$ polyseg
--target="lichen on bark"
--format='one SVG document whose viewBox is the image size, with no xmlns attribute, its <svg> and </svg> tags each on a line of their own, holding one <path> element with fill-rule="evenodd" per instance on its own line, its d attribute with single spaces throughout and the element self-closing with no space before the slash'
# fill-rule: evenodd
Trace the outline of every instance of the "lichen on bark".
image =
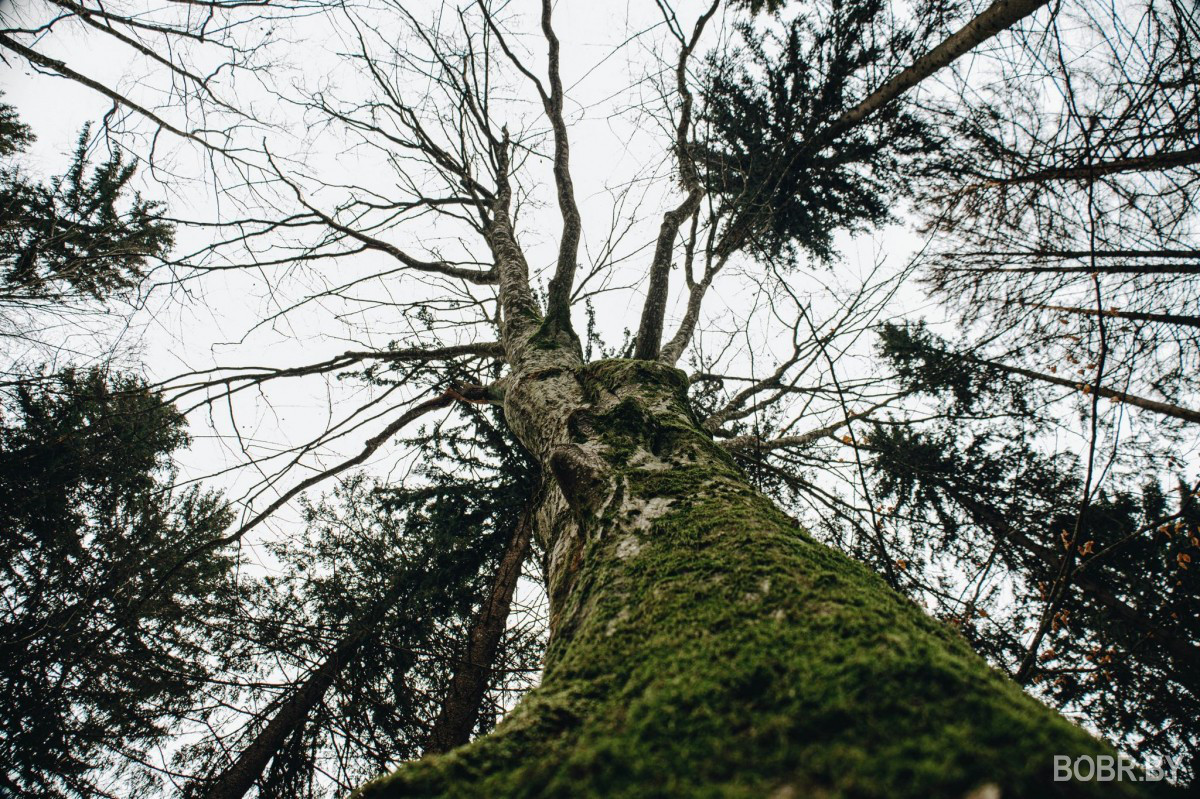
<svg viewBox="0 0 1200 799">
<path fill-rule="evenodd" d="M 873 572 L 815 540 L 753 488 L 690 412 L 683 373 L 653 362 L 621 360 L 542 371 L 557 396 L 540 403 L 515 395 L 508 414 L 553 406 L 564 416 L 517 419 L 535 453 L 567 452 L 563 473 L 584 474 L 564 490 L 585 493 L 570 500 L 553 487 L 537 520 L 548 553 L 552 627 L 543 680 L 493 733 L 457 750 L 409 764 L 359 790 L 361 799 L 408 796 L 471 797 L 547 796 L 864 797 L 965 797 L 976 791 L 1012 797 L 1152 795 L 1148 784 L 1053 782 L 1052 756 L 1113 754 L 1109 748 L 1033 699 L 981 660 L 959 636 L 891 589 Z M 536 378 L 527 375 L 514 383 L 536 392 Z"/>
</svg>

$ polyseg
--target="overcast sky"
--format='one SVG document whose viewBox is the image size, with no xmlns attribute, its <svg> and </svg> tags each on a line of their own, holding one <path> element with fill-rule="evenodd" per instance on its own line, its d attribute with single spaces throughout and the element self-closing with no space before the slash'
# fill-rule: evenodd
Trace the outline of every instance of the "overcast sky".
<svg viewBox="0 0 1200 799">
<path fill-rule="evenodd" d="M 678 198 L 664 126 L 671 97 L 664 98 L 671 76 L 663 71 L 675 54 L 657 11 L 651 3 L 561 2 L 554 23 L 563 45 L 563 69 L 576 191 L 584 217 L 583 270 L 601 256 L 614 228 L 623 232 L 613 250 L 614 265 L 588 286 L 612 289 L 594 298 L 599 330 L 610 346 L 620 343 L 624 329 L 636 327 L 642 296 L 640 285 L 663 209 Z M 93 336 L 100 327 L 153 379 L 165 379 L 187 370 L 250 365 L 288 366 L 314 362 L 348 349 L 377 348 L 416 341 L 419 324 L 390 304 L 442 289 L 396 274 L 354 286 L 352 300 L 328 298 L 279 314 L 304 298 L 393 266 L 382 254 L 368 255 L 296 268 L 214 272 L 181 285 L 158 286 L 131 320 L 110 318 L 67 332 L 74 360 L 114 349 Z M 386 196 L 397 184 L 381 152 L 307 114 L 294 103 L 316 91 L 347 101 L 370 95 L 361 67 L 341 55 L 355 44 L 348 16 L 336 14 L 275 20 L 261 62 L 269 66 L 222 88 L 271 126 L 243 125 L 234 134 L 241 145 L 254 148 L 264 141 L 316 204 L 330 209 L 350 192 L 333 184 L 368 187 Z M 193 414 L 194 448 L 182 461 L 185 478 L 207 477 L 236 497 L 273 474 L 278 464 L 243 469 L 247 452 L 259 457 L 302 442 L 379 394 L 363 385 L 315 378 L 276 382 L 265 395 L 248 393 Z M 170 216 L 191 220 L 226 220 L 230 215 L 267 214 L 290 199 L 274 190 L 252 195 L 239 185 L 236 168 L 167 133 L 150 140 L 145 124 L 131 119 L 132 134 L 114 143 L 143 159 L 153 150 L 154 169 L 143 168 L 137 178 L 145 195 L 165 200 Z M 732 263 L 706 300 L 699 349 L 724 352 L 729 373 L 765 374 L 791 345 L 787 323 L 767 307 L 781 298 L 761 291 L 760 278 Z M 0 73 L 6 95 L 39 137 L 22 162 L 31 172 L 61 173 L 81 125 L 104 116 L 111 103 L 76 84 L 19 66 Z M 899 223 L 864 236 L 838 238 L 839 257 L 831 266 L 811 265 L 790 275 L 788 284 L 821 321 L 879 265 L 876 278 L 901 271 L 923 240 L 911 231 L 901 207 Z M 210 123 L 194 105 L 180 107 L 167 96 L 161 70 L 88 31 L 50 35 L 38 46 L 80 71 L 123 89 L 183 128 Z M 519 234 L 535 273 L 552 265 L 560 226 L 546 159 L 531 157 L 522 180 Z M 546 130 L 530 86 L 510 71 L 500 76 L 494 117 L 533 137 Z M 288 485 L 352 452 L 388 419 L 380 416 L 332 445 L 311 453 L 277 483 Z M 456 251 L 456 234 L 420 222 L 388 232 L 389 240 L 423 257 Z M 540 74 L 545 48 L 534 15 L 505 9 L 512 41 Z M 941 316 L 910 281 L 880 317 Z M 375 456 L 367 467 L 390 480 L 403 479 L 412 463 L 393 447 Z M 189 253 L 210 241 L 211 230 L 180 227 L 177 253 Z M 379 41 L 407 36 L 394 18 L 359 10 L 356 19 L 380 22 Z M 861 331 L 837 343 L 851 355 L 869 355 L 873 338 Z M 870 361 L 849 356 L 838 363 L 843 380 L 870 370 Z M 417 18 L 432 19 L 437 4 L 405 4 Z M 481 327 L 452 333 L 450 339 L 487 338 L 494 334 Z M 701 5 L 681 3 L 679 17 L 689 29 Z M 403 88 L 418 96 L 427 88 L 415 80 Z M 261 25 L 238 34 L 253 38 L 268 33 Z M 585 327 L 582 305 L 576 309 L 576 326 Z M 713 34 L 700 51 L 722 45 Z M 263 154 L 246 154 L 245 159 L 262 166 Z M 681 309 L 679 290 L 668 330 Z M 284 513 L 276 524 L 291 524 L 296 515 Z M 823 423 L 817 411 L 809 428 Z"/>
</svg>

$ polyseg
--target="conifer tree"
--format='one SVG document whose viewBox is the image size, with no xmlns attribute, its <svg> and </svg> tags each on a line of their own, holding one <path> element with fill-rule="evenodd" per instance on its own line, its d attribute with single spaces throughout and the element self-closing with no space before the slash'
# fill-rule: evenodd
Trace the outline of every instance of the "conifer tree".
<svg viewBox="0 0 1200 799">
<path fill-rule="evenodd" d="M 164 255 L 173 244 L 174 227 L 160 218 L 160 206 L 128 191 L 137 166 L 125 163 L 121 150 L 114 150 L 102 164 L 91 166 L 91 130 L 87 127 L 81 132 L 67 172 L 47 182 L 29 179 L 17 164 L 0 165 L 0 307 L 73 297 L 101 299 L 137 284 L 149 262 Z M 0 103 L 0 157 L 10 160 L 33 139 L 28 127 L 20 123 L 12 106 Z"/>
<path fill-rule="evenodd" d="M 347 479 L 332 496 L 306 507 L 307 534 L 273 549 L 281 569 L 264 579 L 247 598 L 248 617 L 236 623 L 254 641 L 249 673 L 228 672 L 229 689 L 219 692 L 223 706 L 265 708 L 257 717 L 238 720 L 230 734 L 209 738 L 180 755 L 178 767 L 201 774 L 188 785 L 188 795 L 237 799 L 256 787 L 259 796 L 332 796 L 342 794 L 389 765 L 418 757 L 422 752 L 461 744 L 494 726 L 502 692 L 529 682 L 541 653 L 538 626 L 505 632 L 516 581 L 530 553 L 529 507 L 539 482 L 531 462 L 490 410 L 468 410 L 463 422 L 434 429 L 413 442 L 424 454 L 421 488 L 378 485 L 360 474 Z M 268 689 L 280 664 L 299 666 L 299 677 Z"/>
<path fill-rule="evenodd" d="M 1072 454 L 1048 452 L 1044 440 L 1053 433 L 1053 419 L 1043 410 L 1037 382 L 976 363 L 921 326 L 884 326 L 880 352 L 912 390 L 949 408 L 945 416 L 920 425 L 875 425 L 864 444 L 875 498 L 901 528 L 910 552 L 936 553 L 908 559 L 909 588 L 949 619 L 983 652 L 1033 689 L 1134 752 L 1160 758 L 1193 751 L 1200 740 L 1196 719 L 1200 704 L 1200 641 L 1191 620 L 1200 612 L 1200 587 L 1192 562 L 1200 557 L 1200 488 L 1179 478 L 1164 487 L 1157 474 L 1123 474 L 1089 496 L 1084 487 L 1085 469 Z M 1029 637 L 1045 621 L 1044 642 L 1031 659 Z M 972 565 L 965 575 L 945 566 L 950 560 Z"/>
<path fill-rule="evenodd" d="M 134 377 L 68 370 L 17 390 L 3 401 L 0 436 L 0 582 L 5 600 L 0 619 L 0 693 L 0 782 L 4 795 L 29 798 L 104 794 L 139 790 L 138 762 L 171 731 L 170 725 L 184 713 L 212 667 L 209 655 L 221 646 L 209 636 L 209 624 L 232 611 L 234 556 L 216 551 L 171 572 L 179 551 L 219 534 L 233 518 L 220 497 L 200 488 L 174 489 L 170 455 L 188 442 L 183 417 Z"/>
</svg>

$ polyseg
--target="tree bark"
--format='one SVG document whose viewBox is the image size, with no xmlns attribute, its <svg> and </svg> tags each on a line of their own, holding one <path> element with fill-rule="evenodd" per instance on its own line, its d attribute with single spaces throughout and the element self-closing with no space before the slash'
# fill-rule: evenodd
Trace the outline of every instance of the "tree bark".
<svg viewBox="0 0 1200 799">
<path fill-rule="evenodd" d="M 551 632 L 543 681 L 493 733 L 449 753 L 425 758 L 361 788 L 359 797 L 438 796 L 527 796 L 966 797 L 1137 796 L 1150 795 L 1155 786 L 1128 782 L 1054 782 L 1053 756 L 1111 755 L 1112 750 L 1029 696 L 977 656 L 959 636 L 894 591 L 864 566 L 817 542 L 753 488 L 694 416 L 688 404 L 684 373 L 659 363 L 621 360 L 582 365 L 574 351 L 526 347 L 515 338 L 510 349 L 514 365 L 504 402 L 507 421 L 555 479 L 535 517 L 535 531 L 548 551 Z"/>
</svg>

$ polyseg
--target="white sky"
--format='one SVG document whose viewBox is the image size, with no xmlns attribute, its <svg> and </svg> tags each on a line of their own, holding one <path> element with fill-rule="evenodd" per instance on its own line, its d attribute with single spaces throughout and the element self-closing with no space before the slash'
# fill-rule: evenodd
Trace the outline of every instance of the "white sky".
<svg viewBox="0 0 1200 799">
<path fill-rule="evenodd" d="M 656 57 L 668 47 L 658 11 L 650 4 L 559 3 L 554 23 L 563 45 L 563 71 L 572 146 L 572 171 L 585 224 L 583 270 L 603 245 L 615 212 L 632 213 L 635 219 L 618 252 L 630 256 L 624 268 L 613 271 L 612 285 L 635 285 L 643 273 L 665 201 L 678 201 L 661 122 L 663 117 Z M 302 270 L 282 281 L 278 268 L 269 273 L 215 273 L 188 284 L 188 293 L 159 291 L 121 334 L 154 379 L 192 369 L 251 364 L 281 366 L 314 362 L 348 349 L 383 347 L 391 340 L 407 341 L 410 322 L 386 307 L 366 310 L 332 302 L 293 313 L 267 328 L 261 319 L 315 290 L 394 265 L 385 256 L 373 254 Z M 358 182 L 385 190 L 391 181 L 378 152 L 348 145 L 349 139 L 325 128 L 308 129 L 304 116 L 264 91 L 265 83 L 294 98 L 291 86 L 320 87 L 335 97 L 362 94 L 363 76 L 336 52 L 351 45 L 348 26 L 316 18 L 278 24 L 277 35 L 301 44 L 278 49 L 288 61 L 236 86 L 238 101 L 282 122 L 289 135 L 269 132 L 272 152 L 280 160 L 303 152 L 304 172 L 323 182 Z M 61 173 L 82 124 L 102 117 L 111 103 L 77 84 L 21 68 L 0 71 L 0 86 L 39 138 L 21 162 L 31 171 Z M 269 389 L 269 397 L 246 397 L 234 405 L 237 435 L 257 454 L 301 440 L 370 394 L 369 390 L 312 379 L 280 381 Z M 155 145 L 156 164 L 166 176 L 161 184 L 147 168 L 137 177 L 147 197 L 167 197 L 172 217 L 210 219 L 237 212 L 192 146 L 164 133 Z M 745 351 L 760 373 L 771 369 L 770 355 L 791 343 L 763 309 L 756 279 L 730 267 L 704 304 L 711 329 L 745 329 Z M 850 287 L 880 258 L 891 268 L 901 267 L 920 240 L 900 225 L 870 235 L 840 240 L 843 259 L 832 268 L 797 273 L 793 287 L 819 310 L 829 304 L 828 284 Z M 49 36 L 38 46 L 86 74 L 99 75 L 153 107 L 162 74 L 93 35 Z M 546 165 L 541 162 L 523 184 L 535 190 L 519 216 L 519 234 L 533 270 L 544 271 L 552 264 L 560 225 Z M 182 460 L 186 476 L 210 475 L 243 462 L 227 405 L 222 403 L 193 418 L 194 450 Z M 608 293 L 597 299 L 599 328 L 609 344 L 618 344 L 624 328 L 636 328 L 642 294 L 635 289 Z M 515 130 L 543 122 L 527 91 L 495 115 Z M 541 72 L 544 44 L 532 15 L 509 19 L 511 29 L 533 32 L 511 38 L 533 52 L 532 67 Z M 416 290 L 411 281 L 390 278 L 364 286 L 359 296 L 407 298 Z M 386 238 L 424 258 L 419 242 L 441 232 L 403 226 Z M 395 478 L 408 468 L 396 449 L 384 449 L 372 459 L 371 470 Z M 327 465 L 352 452 L 382 421 L 308 461 Z M 237 470 L 210 481 L 235 495 L 261 476 L 252 470 Z M 910 287 L 896 304 L 896 312 L 922 305 L 920 295 Z M 178 253 L 203 240 L 206 233 L 180 230 Z M 690 29 L 698 3 L 683 3 L 680 17 Z M 165 118 L 199 124 L 197 118 L 168 107 Z M 335 192 L 314 192 L 314 202 L 331 208 Z M 614 195 L 629 186 L 624 208 L 617 209 Z M 245 130 L 241 140 L 256 144 L 261 131 Z M 294 471 L 280 483 L 286 487 L 307 474 Z M 578 307 L 575 324 L 582 331 L 585 321 Z M 730 371 L 749 374 L 750 362 Z M 75 337 L 80 353 L 92 347 Z"/>
</svg>

